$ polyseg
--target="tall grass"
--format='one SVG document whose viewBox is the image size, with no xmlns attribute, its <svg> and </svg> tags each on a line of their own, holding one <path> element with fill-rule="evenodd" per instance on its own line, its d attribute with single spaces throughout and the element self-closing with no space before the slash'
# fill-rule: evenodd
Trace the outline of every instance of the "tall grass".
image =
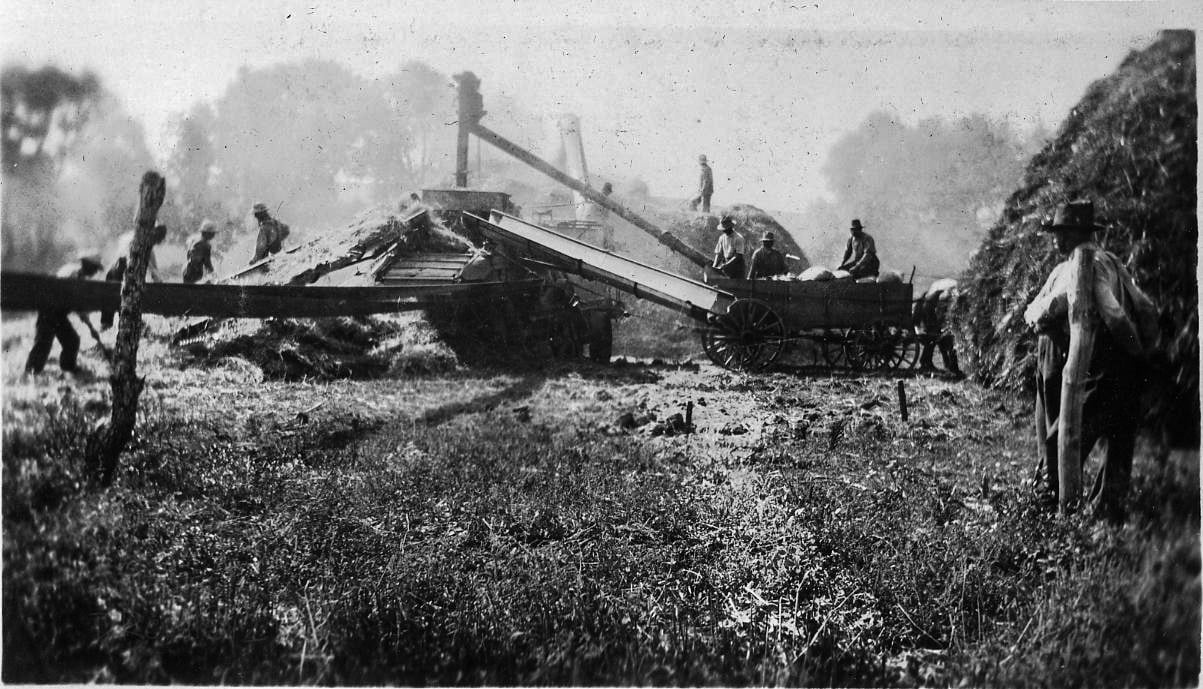
<svg viewBox="0 0 1203 689">
<path fill-rule="evenodd" d="M 770 429 L 747 444 L 704 427 L 698 435 L 658 438 L 614 433 L 590 407 L 570 413 L 571 401 L 623 387 L 566 372 L 529 391 L 533 420 L 523 423 L 508 407 L 461 407 L 428 424 L 419 413 L 366 421 L 334 408 L 318 424 L 233 424 L 221 406 L 180 410 L 151 398 L 117 486 L 98 492 L 77 481 L 87 404 L 69 395 L 52 405 L 6 400 L 4 434 L 4 680 L 239 683 L 889 685 L 956 683 L 1077 686 L 1192 683 L 1199 673 L 1198 466 L 1181 462 L 1139 464 L 1131 523 L 1121 529 L 1046 515 L 1024 485 L 1028 444 L 1026 417 L 997 411 L 1012 402 L 963 387 L 946 386 L 947 405 L 974 423 L 971 429 L 916 403 L 916 422 L 905 426 L 889 415 L 843 409 L 822 391 L 800 389 L 797 379 L 750 379 L 721 403 L 750 399 Z M 709 373 L 675 381 L 679 394 L 719 404 L 724 384 Z M 811 423 L 804 439 L 779 419 L 802 412 Z M 288 388 L 274 383 L 261 388 L 265 406 Z M 415 384 L 423 390 L 462 387 L 433 379 Z"/>
</svg>

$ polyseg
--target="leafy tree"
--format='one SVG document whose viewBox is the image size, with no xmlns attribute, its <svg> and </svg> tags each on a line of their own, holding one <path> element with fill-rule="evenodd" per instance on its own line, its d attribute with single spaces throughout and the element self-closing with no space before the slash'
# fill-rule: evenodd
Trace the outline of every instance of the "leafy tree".
<svg viewBox="0 0 1203 689">
<path fill-rule="evenodd" d="M 86 121 L 101 90 L 98 78 L 88 71 L 78 77 L 50 65 L 34 70 L 20 65 L 7 65 L 0 73 L 0 117 L 3 134 L 3 154 L 6 174 L 11 169 L 20 174 L 30 174 L 31 168 L 60 163 L 66 146 Z"/>
<path fill-rule="evenodd" d="M 397 149 L 388 151 L 402 165 L 393 172 L 398 176 L 392 182 L 401 187 L 424 186 L 437 179 L 440 172 L 448 172 L 454 167 L 454 150 L 456 135 L 454 94 L 448 77 L 419 61 L 408 61 L 395 73 L 382 79 L 383 90 L 399 131 L 405 134 L 392 140 Z"/>
<path fill-rule="evenodd" d="M 1032 139 L 1045 136 L 1038 131 L 1028 138 L 1016 133 L 1007 123 L 976 114 L 952 120 L 936 117 L 909 126 L 891 112 L 872 112 L 857 129 L 843 137 L 832 147 L 823 170 L 835 198 L 811 207 L 811 221 L 829 223 L 834 215 L 841 223 L 830 230 L 839 240 L 830 245 L 842 247 L 847 222 L 859 216 L 878 242 L 884 266 L 906 272 L 913 265 L 925 276 L 952 275 L 963 269 L 991 223 L 997 218 L 1002 203 L 1021 177 L 1025 160 L 1038 143 Z"/>
<path fill-rule="evenodd" d="M 242 215 L 241 209 L 227 208 L 212 186 L 217 164 L 217 153 L 214 148 L 212 130 L 216 116 L 209 104 L 197 103 L 186 112 L 178 115 L 171 121 L 176 143 L 169 156 L 165 169 L 170 184 L 175 191 L 171 203 L 165 205 L 161 217 L 179 241 L 196 230 L 202 220 L 207 218 L 218 222 L 234 220 Z M 219 245 L 230 240 L 227 232 L 218 235 Z"/>
<path fill-rule="evenodd" d="M 196 137 L 206 126 L 209 130 L 209 147 L 215 154 L 208 179 L 224 204 L 246 211 L 259 200 L 289 216 L 312 222 L 328 221 L 345 216 L 358 192 L 381 162 L 380 144 L 395 135 L 387 105 L 375 85 L 334 62 L 311 60 L 257 69 L 244 68 L 213 107 L 213 121 L 192 120 L 188 134 Z M 186 166 L 192 184 L 199 183 L 204 157 L 197 154 Z"/>
<path fill-rule="evenodd" d="M 105 243 L 128 228 L 136 198 L 131 185 L 151 163 L 141 128 L 125 114 L 119 102 L 104 90 L 95 74 L 74 75 L 51 66 L 35 69 L 11 64 L 0 73 L 4 165 L 2 213 L 3 264 L 6 268 L 49 271 L 81 247 L 103 248 Z"/>
</svg>

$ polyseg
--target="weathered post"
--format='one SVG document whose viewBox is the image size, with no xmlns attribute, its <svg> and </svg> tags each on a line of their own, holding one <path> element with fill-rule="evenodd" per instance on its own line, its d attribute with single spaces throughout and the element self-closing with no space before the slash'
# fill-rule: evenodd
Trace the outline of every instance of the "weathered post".
<svg viewBox="0 0 1203 689">
<path fill-rule="evenodd" d="M 899 411 L 901 419 L 905 424 L 909 419 L 906 395 L 904 383 L 901 379 L 897 383 L 897 394 L 899 402 Z"/>
<path fill-rule="evenodd" d="M 1058 432 L 1059 511 L 1064 515 L 1075 510 L 1081 497 L 1082 485 L 1082 410 L 1085 380 L 1094 343 L 1096 324 L 1093 283 L 1093 250 L 1085 246 L 1077 246 L 1071 256 L 1071 288 L 1068 295 L 1069 343 L 1067 360 L 1063 370 Z"/>
<path fill-rule="evenodd" d="M 88 469 L 95 476 L 98 470 L 101 484 L 106 486 L 112 483 L 119 457 L 132 435 L 136 418 L 138 399 L 144 383 L 136 374 L 137 350 L 142 329 L 141 308 L 142 296 L 157 215 L 165 197 L 165 179 L 155 171 L 148 171 L 143 176 L 140 187 L 140 201 L 136 219 L 135 235 L 131 244 L 127 270 L 122 281 L 118 332 L 111 366 L 112 412 L 110 421 L 95 430 L 89 440 L 85 458 Z"/>
</svg>

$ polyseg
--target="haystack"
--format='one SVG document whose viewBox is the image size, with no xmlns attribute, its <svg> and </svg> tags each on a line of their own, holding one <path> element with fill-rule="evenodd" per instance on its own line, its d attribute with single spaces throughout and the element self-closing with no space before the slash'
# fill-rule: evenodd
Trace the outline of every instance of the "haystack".
<svg viewBox="0 0 1203 689">
<path fill-rule="evenodd" d="M 410 226 L 393 209 L 392 205 L 381 205 L 366 210 L 344 226 L 326 229 L 297 246 L 277 254 L 260 268 L 237 279 L 258 284 L 311 284 L 323 276 L 384 251 L 400 241 L 406 250 L 413 252 L 468 251 L 469 245 L 467 241 L 443 227 L 436 218 L 428 218 L 423 221 L 424 232 L 410 232 Z"/>
<path fill-rule="evenodd" d="M 760 239 L 767 231 L 775 234 L 775 248 L 785 254 L 799 257 L 798 260 L 787 260 L 790 272 L 797 273 L 811 266 L 810 260 L 786 229 L 769 214 L 758 207 L 748 204 L 734 204 L 725 211 L 736 221 L 736 228 L 747 241 L 749 254 L 760 246 Z M 669 211 L 646 209 L 641 211 L 660 227 L 707 256 L 712 256 L 719 233 L 718 226 L 721 215 L 697 213 L 683 210 Z M 688 261 L 674 259 L 665 267 L 692 277 L 700 277 L 701 270 Z M 665 262 L 653 262 L 660 266 Z"/>
<path fill-rule="evenodd" d="M 422 311 L 354 318 L 346 317 L 312 320 L 274 319 L 262 321 L 233 320 L 220 327 L 204 318 L 185 329 L 209 329 L 210 336 L 189 346 L 193 354 L 210 363 L 235 355 L 257 365 L 267 379 L 301 379 L 368 378 L 400 372 L 444 371 L 460 367 L 458 355 L 435 330 Z M 375 281 L 367 268 L 373 258 L 391 250 L 399 254 L 467 251 L 469 244 L 433 218 L 407 224 L 388 204 L 366 210 L 344 226 L 329 228 L 276 255 L 262 265 L 234 276 L 233 281 L 256 284 L 311 284 L 325 278 L 338 277 L 336 283 L 370 285 Z"/>
<path fill-rule="evenodd" d="M 1024 185 L 1009 198 L 999 222 L 992 228 L 961 280 L 962 291 L 954 316 L 977 379 L 986 384 L 1033 392 L 1035 338 L 1025 328 L 1021 313 L 1040 288 L 1058 258 L 1048 236 L 1040 232 L 1040 225 L 1063 201 L 1091 199 L 1106 230 L 1096 234 L 1101 245 L 1124 260 L 1138 283 L 1159 305 L 1162 339 L 1147 423 L 1169 431 L 1175 440 L 1198 443 L 1199 419 L 1197 286 L 1196 149 L 1197 121 L 1194 32 L 1165 31 L 1149 48 L 1131 53 L 1115 73 L 1092 84 L 1052 140 L 1028 165 Z"/>
</svg>

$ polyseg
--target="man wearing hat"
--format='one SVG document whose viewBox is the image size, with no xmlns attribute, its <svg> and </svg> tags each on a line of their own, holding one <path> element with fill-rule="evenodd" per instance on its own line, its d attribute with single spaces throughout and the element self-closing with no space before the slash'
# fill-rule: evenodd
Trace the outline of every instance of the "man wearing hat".
<svg viewBox="0 0 1203 689">
<path fill-rule="evenodd" d="M 282 249 L 282 242 L 290 233 L 289 226 L 271 217 L 265 204 L 256 202 L 253 207 L 253 214 L 258 222 L 259 232 L 257 239 L 255 254 L 249 263 L 255 263 L 268 257 L 269 254 L 276 254 Z"/>
<path fill-rule="evenodd" d="M 70 312 L 63 310 L 39 311 L 36 322 L 34 342 L 25 366 L 26 373 L 40 373 L 46 364 L 55 339 L 60 343 L 60 369 L 65 372 L 74 372 L 76 368 L 76 361 L 80 345 L 80 339 L 71 324 L 68 316 Z M 102 270 L 103 266 L 98 253 L 86 251 L 80 253 L 76 260 L 63 266 L 55 275 L 61 278 L 90 279 Z M 98 337 L 88 318 L 87 313 L 77 313 L 94 337 Z"/>
<path fill-rule="evenodd" d="M 750 262 L 747 279 L 755 279 L 768 278 L 778 275 L 786 274 L 788 271 L 784 255 L 774 248 L 775 235 L 770 231 L 761 236 L 762 246 L 753 253 Z"/>
<path fill-rule="evenodd" d="M 721 271 L 726 277 L 736 279 L 745 278 L 745 265 L 744 254 L 746 250 L 745 240 L 740 234 L 734 231 L 734 220 L 729 216 L 725 216 L 720 220 L 721 233 L 715 248 L 713 267 Z"/>
<path fill-rule="evenodd" d="M 850 236 L 843 259 L 838 269 L 851 272 L 853 279 L 878 276 L 880 264 L 876 252 L 875 243 L 872 237 L 864 232 L 864 227 L 859 219 L 853 219 L 850 228 Z"/>
<path fill-rule="evenodd" d="M 211 259 L 212 248 L 211 242 L 217 231 L 216 223 L 209 219 L 204 219 L 201 224 L 199 234 L 191 236 L 188 240 L 188 248 L 186 265 L 183 274 L 183 281 L 189 284 L 196 283 L 205 275 L 214 271 Z"/>
<path fill-rule="evenodd" d="M 1157 309 L 1147 295 L 1137 287 L 1120 260 L 1094 243 L 1091 235 L 1096 229 L 1093 202 L 1079 201 L 1059 206 L 1052 222 L 1043 228 L 1054 234 L 1057 250 L 1065 259 L 1055 267 L 1037 297 L 1029 304 L 1024 315 L 1025 321 L 1038 335 L 1036 417 L 1037 437 L 1047 488 L 1056 496 L 1059 482 L 1058 461 L 1058 434 L 1063 370 L 1067 360 L 1070 340 L 1068 299 L 1075 279 L 1073 252 L 1088 251 L 1093 272 L 1094 315 L 1105 327 L 1097 329 L 1089 359 L 1082 405 L 1081 456 L 1083 463 L 1098 440 L 1106 438 L 1105 462 L 1088 496 L 1097 514 L 1116 522 L 1124 520 L 1124 502 L 1130 479 L 1133 450 L 1139 417 L 1140 388 L 1145 379 L 1145 361 L 1158 340 Z"/>
<path fill-rule="evenodd" d="M 701 154 L 699 157 L 700 171 L 699 194 L 691 202 L 691 208 L 696 211 L 700 202 L 702 213 L 710 213 L 710 201 L 714 190 L 713 175 L 706 156 Z"/>
</svg>

